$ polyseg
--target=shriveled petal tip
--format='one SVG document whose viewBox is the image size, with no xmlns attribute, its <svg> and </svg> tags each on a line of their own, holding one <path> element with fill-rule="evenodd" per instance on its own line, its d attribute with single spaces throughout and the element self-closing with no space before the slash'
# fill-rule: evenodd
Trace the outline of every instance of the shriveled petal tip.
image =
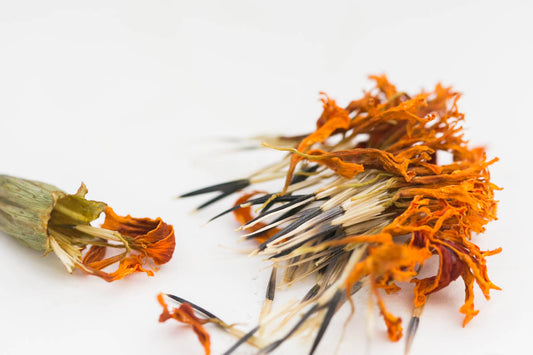
<svg viewBox="0 0 533 355">
<path fill-rule="evenodd" d="M 210 355 L 210 335 L 205 329 L 202 324 L 206 322 L 206 321 L 199 318 L 195 315 L 194 310 L 189 304 L 185 303 L 181 304 L 178 308 L 169 309 L 167 304 L 164 299 L 164 294 L 160 293 L 157 298 L 160 305 L 164 308 L 159 318 L 159 322 L 164 322 L 169 319 L 174 319 L 179 322 L 191 325 L 204 349 L 206 355 Z"/>
<path fill-rule="evenodd" d="M 144 260 L 144 256 L 138 255 L 131 255 L 126 257 L 116 258 L 120 260 L 118 268 L 113 272 L 109 273 L 101 270 L 101 268 L 107 267 L 110 263 L 115 262 L 114 257 L 100 261 L 95 261 L 91 263 L 83 264 L 79 265 L 82 270 L 88 274 L 100 277 L 101 278 L 108 282 L 119 280 L 131 274 L 138 272 L 144 272 L 149 276 L 154 276 L 154 270 L 143 268 Z"/>
<path fill-rule="evenodd" d="M 172 226 L 165 223 L 159 218 L 154 220 L 149 218 L 135 218 L 128 215 L 124 217 L 118 215 L 108 206 L 105 211 L 105 220 L 101 227 L 119 232 L 122 236 L 127 237 L 133 249 L 140 251 L 154 261 L 158 265 L 166 263 L 171 259 L 175 248 L 175 239 L 174 230 Z"/>
<path fill-rule="evenodd" d="M 396 317 L 390 314 L 387 314 L 383 316 L 387 327 L 387 332 L 388 338 L 392 341 L 398 341 L 402 338 L 403 334 L 403 329 L 401 325 L 402 321 L 400 317 Z"/>
<path fill-rule="evenodd" d="M 376 87 L 385 94 L 387 98 L 389 98 L 396 94 L 397 92 L 396 86 L 390 83 L 386 75 L 384 74 L 380 74 L 382 75 L 371 75 L 370 74 L 369 79 L 374 80 L 376 83 Z"/>
<path fill-rule="evenodd" d="M 161 293 L 159 295 L 158 293 L 157 299 L 159 303 L 163 308 L 163 311 L 159 318 L 159 322 L 163 322 L 169 319 L 170 318 L 170 314 L 168 311 L 168 306 L 164 299 L 164 295 L 165 294 Z"/>
</svg>

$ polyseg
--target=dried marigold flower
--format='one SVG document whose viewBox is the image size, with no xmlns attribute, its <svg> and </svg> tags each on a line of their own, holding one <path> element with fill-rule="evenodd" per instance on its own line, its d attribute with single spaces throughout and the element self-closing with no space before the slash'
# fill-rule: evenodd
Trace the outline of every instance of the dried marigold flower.
<svg viewBox="0 0 533 355">
<path fill-rule="evenodd" d="M 376 299 L 390 339 L 397 342 L 402 336 L 401 319 L 387 311 L 380 292 L 397 292 L 401 290 L 397 282 L 414 282 L 414 312 L 407 331 L 406 354 L 409 350 L 424 305 L 429 295 L 443 289 L 461 276 L 465 284 L 465 301 L 459 311 L 464 314 L 463 327 L 479 312 L 474 307 L 473 287 L 475 282 L 488 300 L 492 289 L 499 289 L 487 276 L 486 257 L 500 252 L 501 248 L 484 252 L 471 240 L 474 234 L 484 233 L 484 225 L 496 218 L 497 202 L 494 198 L 494 191 L 500 189 L 491 182 L 488 169 L 497 159 L 487 160 L 484 148 L 470 148 L 463 132 L 464 115 L 457 109 L 459 94 L 439 84 L 432 92 L 422 92 L 414 96 L 401 92 L 383 76 L 370 76 L 376 83 L 376 87 L 343 108 L 327 96 L 323 96 L 323 111 L 316 123 L 316 130 L 302 137 L 277 137 L 274 141 L 283 143 L 284 147 L 271 147 L 288 153 L 281 161 L 253 174 L 248 178 L 216 185 L 182 195 L 190 196 L 219 191 L 219 195 L 200 206 L 204 207 L 228 195 L 256 184 L 277 179 L 285 179 L 277 192 L 269 193 L 245 192 L 233 207 L 219 214 L 215 218 L 232 211 L 246 233 L 242 239 L 256 239 L 260 243 L 252 254 L 267 257 L 273 264 L 273 273 L 267 289 L 274 290 L 276 270 L 285 270 L 281 284 L 290 285 L 308 277 L 314 277 L 316 283 L 298 304 L 285 312 L 289 318 L 300 312 L 301 319 L 279 339 L 261 348 L 263 354 L 272 352 L 299 329 L 319 325 L 311 350 L 313 354 L 337 309 L 365 284 L 370 288 L 370 295 Z M 440 259 L 437 274 L 424 278 L 417 277 L 431 256 Z M 270 320 L 261 317 L 260 322 L 246 336 L 261 332 Z M 252 205 L 260 206 L 258 216 L 251 216 Z M 267 292 L 267 302 L 273 302 L 273 292 Z M 243 343 L 239 341 L 227 354 Z M 447 154 L 451 161 L 442 160 Z"/>
<path fill-rule="evenodd" d="M 0 174 L 0 231 L 12 236 L 28 247 L 47 253 L 54 252 L 70 274 L 77 267 L 86 273 L 100 277 L 107 281 L 114 281 L 136 272 L 144 272 L 153 277 L 154 267 L 166 263 L 171 259 L 175 246 L 174 227 L 165 223 L 159 218 L 155 220 L 144 218 L 122 217 L 115 214 L 105 203 L 84 199 L 88 191 L 83 182 L 76 194 L 68 194 L 53 185 Z M 105 213 L 105 220 L 100 229 L 89 224 L 99 217 L 101 213 Z M 119 264 L 114 272 L 103 271 L 112 264 Z M 120 251 L 120 253 L 106 257 L 107 250 Z"/>
</svg>

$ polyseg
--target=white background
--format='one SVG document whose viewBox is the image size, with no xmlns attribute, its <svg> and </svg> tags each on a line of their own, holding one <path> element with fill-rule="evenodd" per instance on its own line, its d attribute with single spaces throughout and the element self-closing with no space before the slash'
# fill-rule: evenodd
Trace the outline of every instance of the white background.
<svg viewBox="0 0 533 355">
<path fill-rule="evenodd" d="M 515 354 L 531 344 L 531 192 L 531 153 L 532 47 L 531 2 L 447 1 L 431 4 L 427 1 L 296 2 L 280 1 L 0 1 L 0 172 L 52 183 L 72 193 L 83 180 L 89 188 L 89 198 L 105 201 L 119 213 L 163 218 L 176 227 L 177 245 L 174 258 L 151 279 L 141 274 L 110 284 L 79 272 L 69 275 L 53 255 L 45 257 L 0 234 L 0 354 L 149 354 L 203 354 L 193 332 L 175 323 L 158 324 L 160 309 L 155 297 L 160 291 L 178 294 L 207 308 L 227 321 L 243 323 L 245 329 L 254 325 L 262 303 L 268 272 L 262 259 L 249 258 L 233 249 L 250 249 L 252 244 L 237 244 L 236 222 L 229 217 L 201 228 L 210 216 L 233 203 L 230 199 L 194 216 L 188 212 L 204 199 L 174 200 L 176 195 L 198 187 L 240 177 L 279 157 L 277 152 L 234 152 L 235 143 L 224 141 L 224 137 L 245 137 L 266 133 L 298 134 L 310 131 L 321 110 L 318 91 L 325 91 L 343 106 L 369 88 L 368 74 L 386 73 L 399 89 L 413 93 L 441 82 L 465 93 L 460 105 L 467 118 L 467 133 L 473 145 L 487 145 L 489 154 L 502 160 L 491 168 L 494 182 L 506 189 L 498 193 L 499 220 L 489 225 L 485 234 L 475 238 L 484 250 L 503 246 L 503 254 L 488 258 L 489 277 L 504 290 L 493 292 L 490 303 L 476 290 L 476 306 L 482 311 L 465 329 L 461 328 L 462 317 L 458 310 L 464 298 L 460 281 L 430 298 L 411 354 Z M 365 336 L 366 294 L 361 294 L 355 316 L 340 347 L 339 354 L 403 354 L 403 343 L 390 343 L 386 337 L 381 319 L 377 319 L 371 340 Z M 330 354 L 335 349 L 348 310 L 345 306 L 336 317 L 317 353 Z M 410 295 L 387 299 L 391 311 L 408 321 L 411 305 Z M 234 340 L 210 326 L 214 354 L 222 353 Z M 296 339 L 277 353 L 306 353 L 309 340 Z M 239 354 L 253 354 L 253 349 L 244 346 Z"/>
</svg>

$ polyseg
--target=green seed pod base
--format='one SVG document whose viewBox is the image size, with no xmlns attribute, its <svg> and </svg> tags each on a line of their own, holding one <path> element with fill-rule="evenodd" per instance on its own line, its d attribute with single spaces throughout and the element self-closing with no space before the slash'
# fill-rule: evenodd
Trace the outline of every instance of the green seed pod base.
<svg viewBox="0 0 533 355">
<path fill-rule="evenodd" d="M 47 251 L 48 224 L 53 209 L 57 200 L 67 195 L 58 188 L 52 185 L 40 182 L 17 178 L 5 175 L 0 175 L 0 231 L 12 236 L 28 247 L 41 251 Z"/>
</svg>

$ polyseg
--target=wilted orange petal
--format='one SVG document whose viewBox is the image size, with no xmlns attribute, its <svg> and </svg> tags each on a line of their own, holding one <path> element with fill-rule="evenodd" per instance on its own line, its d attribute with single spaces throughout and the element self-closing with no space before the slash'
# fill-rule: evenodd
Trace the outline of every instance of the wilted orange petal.
<svg viewBox="0 0 533 355">
<path fill-rule="evenodd" d="M 426 296 L 448 286 L 453 281 L 457 279 L 462 274 L 464 269 L 466 266 L 460 259 L 454 251 L 443 245 L 437 244 L 430 245 L 439 256 L 439 269 L 437 275 L 435 276 L 419 280 L 415 280 L 416 284 L 414 289 L 415 299 L 415 307 L 420 307 L 426 302 Z"/>
<path fill-rule="evenodd" d="M 376 82 L 376 86 L 380 91 L 384 93 L 387 98 L 394 96 L 397 92 L 395 85 L 391 84 L 386 76 L 387 75 L 381 74 L 383 75 L 370 75 L 369 78 L 370 79 L 374 80 Z"/>
<path fill-rule="evenodd" d="M 329 99 L 327 96 L 322 100 L 323 104 L 323 112 L 317 123 L 317 129 L 312 133 L 302 140 L 298 146 L 297 150 L 303 153 L 307 150 L 314 144 L 323 142 L 335 132 L 345 130 L 349 128 L 351 120 L 347 111 L 337 105 L 334 100 Z M 290 164 L 285 183 L 285 189 L 287 188 L 292 178 L 296 166 L 301 159 L 303 158 L 297 155 L 292 155 Z"/>
<path fill-rule="evenodd" d="M 100 246 L 92 245 L 83 258 L 82 261 L 83 264 L 89 264 L 93 262 L 102 261 L 105 256 L 106 251 L 106 247 L 102 246 Z"/>
<path fill-rule="evenodd" d="M 111 273 L 108 273 L 100 270 L 89 265 L 82 265 L 82 270 L 89 274 L 97 276 L 109 282 L 116 281 L 136 272 L 145 272 L 149 276 L 154 276 L 154 272 L 151 270 L 143 268 L 143 262 L 144 257 L 140 255 L 131 255 L 122 259 L 120 262 L 117 270 Z"/>
<path fill-rule="evenodd" d="M 348 179 L 352 178 L 359 173 L 364 171 L 363 165 L 355 163 L 345 161 L 338 157 L 329 154 L 321 150 L 315 149 L 308 153 L 314 157 L 309 157 L 309 160 L 315 161 L 319 164 L 326 166 L 332 170 L 339 175 Z"/>
<path fill-rule="evenodd" d="M 200 319 L 195 315 L 192 307 L 186 303 L 181 304 L 178 308 L 174 308 L 169 312 L 168 306 L 164 300 L 164 296 L 162 293 L 157 296 L 158 301 L 163 308 L 163 311 L 160 316 L 159 321 L 164 322 L 169 319 L 174 319 L 179 322 L 191 325 L 204 349 L 206 355 L 210 355 L 210 336 L 203 326 L 202 324 L 208 321 Z"/>
<path fill-rule="evenodd" d="M 464 305 L 460 309 L 461 313 L 466 314 L 463 323 L 464 328 L 468 322 L 469 323 L 472 318 L 477 315 L 479 311 L 474 309 L 474 294 L 473 290 L 474 278 L 470 270 L 465 269 L 462 275 L 465 285 L 465 301 Z"/>
<path fill-rule="evenodd" d="M 127 257 L 127 252 L 123 252 L 123 253 L 111 256 L 107 258 L 101 260 L 97 260 L 86 263 L 83 264 L 86 266 L 97 270 L 101 270 L 104 269 L 113 264 L 118 263 Z"/>
<path fill-rule="evenodd" d="M 401 325 L 402 321 L 401 318 L 395 316 L 390 313 L 388 313 L 384 307 L 383 303 L 380 298 L 378 302 L 380 304 L 380 308 L 387 328 L 387 332 L 388 336 L 391 341 L 398 341 L 402 338 L 403 329 Z"/>
<path fill-rule="evenodd" d="M 105 211 L 106 217 L 104 222 L 101 227 L 119 232 L 123 236 L 131 237 L 131 247 L 142 252 L 149 257 L 153 259 L 155 263 L 159 265 L 168 262 L 172 257 L 175 247 L 175 239 L 173 227 L 165 223 L 159 218 L 155 220 L 147 218 L 134 218 L 129 215 L 125 217 L 119 216 L 108 206 Z"/>
</svg>

